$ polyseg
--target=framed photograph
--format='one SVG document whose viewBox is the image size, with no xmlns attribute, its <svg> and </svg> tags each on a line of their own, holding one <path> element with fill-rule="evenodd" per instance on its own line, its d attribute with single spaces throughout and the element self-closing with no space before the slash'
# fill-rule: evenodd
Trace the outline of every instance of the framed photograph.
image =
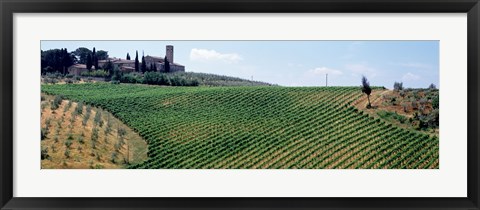
<svg viewBox="0 0 480 210">
<path fill-rule="evenodd" d="M 374 209 L 479 209 L 478 141 L 479 45 L 479 0 L 392 1 L 242 1 L 92 1 L 40 1 L 2 1 L 1 111 L 1 209 L 213 209 L 307 209 Z"/>
</svg>

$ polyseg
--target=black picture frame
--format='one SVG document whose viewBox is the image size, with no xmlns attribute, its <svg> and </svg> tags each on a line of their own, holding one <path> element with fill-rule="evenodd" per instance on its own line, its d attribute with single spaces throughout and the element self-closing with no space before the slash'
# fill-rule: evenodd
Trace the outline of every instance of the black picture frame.
<svg viewBox="0 0 480 210">
<path fill-rule="evenodd" d="M 0 153 L 1 157 L 0 174 L 0 209 L 168 209 L 374 209 L 479 209 L 479 156 L 480 150 L 478 142 L 480 135 L 479 122 L 480 76 L 479 72 L 480 50 L 479 34 L 480 7 L 479 0 L 334 0 L 232 0 L 228 1 L 216 0 L 100 0 L 96 1 L 90 0 L 0 0 L 1 14 L 1 53 L 0 96 L 1 102 Z M 16 107 L 13 103 L 13 40 L 13 13 L 87 13 L 206 13 L 278 13 L 282 12 L 295 13 L 438 13 L 467 13 L 468 37 L 468 179 L 467 198 L 343 198 L 39 198 L 13 197 L 13 122 L 13 111 Z"/>
</svg>

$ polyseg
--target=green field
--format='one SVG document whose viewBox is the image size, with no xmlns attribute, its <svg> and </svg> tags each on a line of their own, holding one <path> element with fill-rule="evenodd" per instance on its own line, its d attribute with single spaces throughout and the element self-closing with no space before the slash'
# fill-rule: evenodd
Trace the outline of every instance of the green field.
<svg viewBox="0 0 480 210">
<path fill-rule="evenodd" d="M 354 101 L 364 96 L 358 87 L 245 87 L 164 87 L 156 86 L 97 83 L 87 84 L 42 85 L 42 91 L 48 94 L 57 95 L 61 94 L 70 99 L 80 101 L 106 109 L 140 134 L 148 143 L 148 159 L 143 163 L 131 166 L 131 168 L 159 168 L 182 169 L 226 168 L 237 169 L 266 168 L 277 169 L 298 168 L 307 169 L 330 168 L 359 168 L 363 169 L 380 168 L 439 168 L 439 142 L 438 138 L 396 127 L 369 116 L 349 105 Z"/>
</svg>

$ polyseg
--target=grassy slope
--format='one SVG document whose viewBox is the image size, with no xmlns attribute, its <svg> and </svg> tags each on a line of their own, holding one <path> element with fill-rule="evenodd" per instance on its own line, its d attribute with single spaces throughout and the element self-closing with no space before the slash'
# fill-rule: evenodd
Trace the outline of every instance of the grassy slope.
<svg viewBox="0 0 480 210">
<path fill-rule="evenodd" d="M 438 168 L 438 139 L 415 133 L 389 125 L 374 119 L 352 107 L 350 103 L 362 96 L 358 88 L 338 88 L 244 87 L 161 87 L 138 85 L 84 84 L 80 85 L 43 85 L 42 91 L 52 94 L 62 94 L 74 100 L 82 100 L 109 110 L 148 141 L 149 147 L 149 160 L 135 167 L 142 168 Z"/>
</svg>

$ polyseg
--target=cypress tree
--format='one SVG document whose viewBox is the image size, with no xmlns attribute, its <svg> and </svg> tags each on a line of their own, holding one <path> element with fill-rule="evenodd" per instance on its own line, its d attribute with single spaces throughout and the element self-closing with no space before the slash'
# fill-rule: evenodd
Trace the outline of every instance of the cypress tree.
<svg viewBox="0 0 480 210">
<path fill-rule="evenodd" d="M 127 53 L 126 60 L 131 60 L 129 53 Z"/>
<path fill-rule="evenodd" d="M 135 72 L 139 72 L 139 64 L 138 55 L 138 51 L 136 51 L 135 64 Z"/>
<path fill-rule="evenodd" d="M 67 48 L 61 50 L 64 52 L 62 53 L 62 59 L 63 73 L 65 76 L 67 68 L 73 64 L 73 62 L 70 55 L 67 50 Z"/>
<path fill-rule="evenodd" d="M 88 70 L 91 70 L 93 64 L 92 63 L 92 56 L 90 53 L 87 55 L 86 66 Z"/>
<path fill-rule="evenodd" d="M 92 63 L 96 70 L 98 70 L 98 58 L 96 54 L 96 50 L 94 46 L 92 54 Z"/>
<path fill-rule="evenodd" d="M 147 68 L 147 66 L 145 60 L 145 58 L 142 54 L 142 62 L 141 69 L 144 74 L 148 69 Z"/>
</svg>

